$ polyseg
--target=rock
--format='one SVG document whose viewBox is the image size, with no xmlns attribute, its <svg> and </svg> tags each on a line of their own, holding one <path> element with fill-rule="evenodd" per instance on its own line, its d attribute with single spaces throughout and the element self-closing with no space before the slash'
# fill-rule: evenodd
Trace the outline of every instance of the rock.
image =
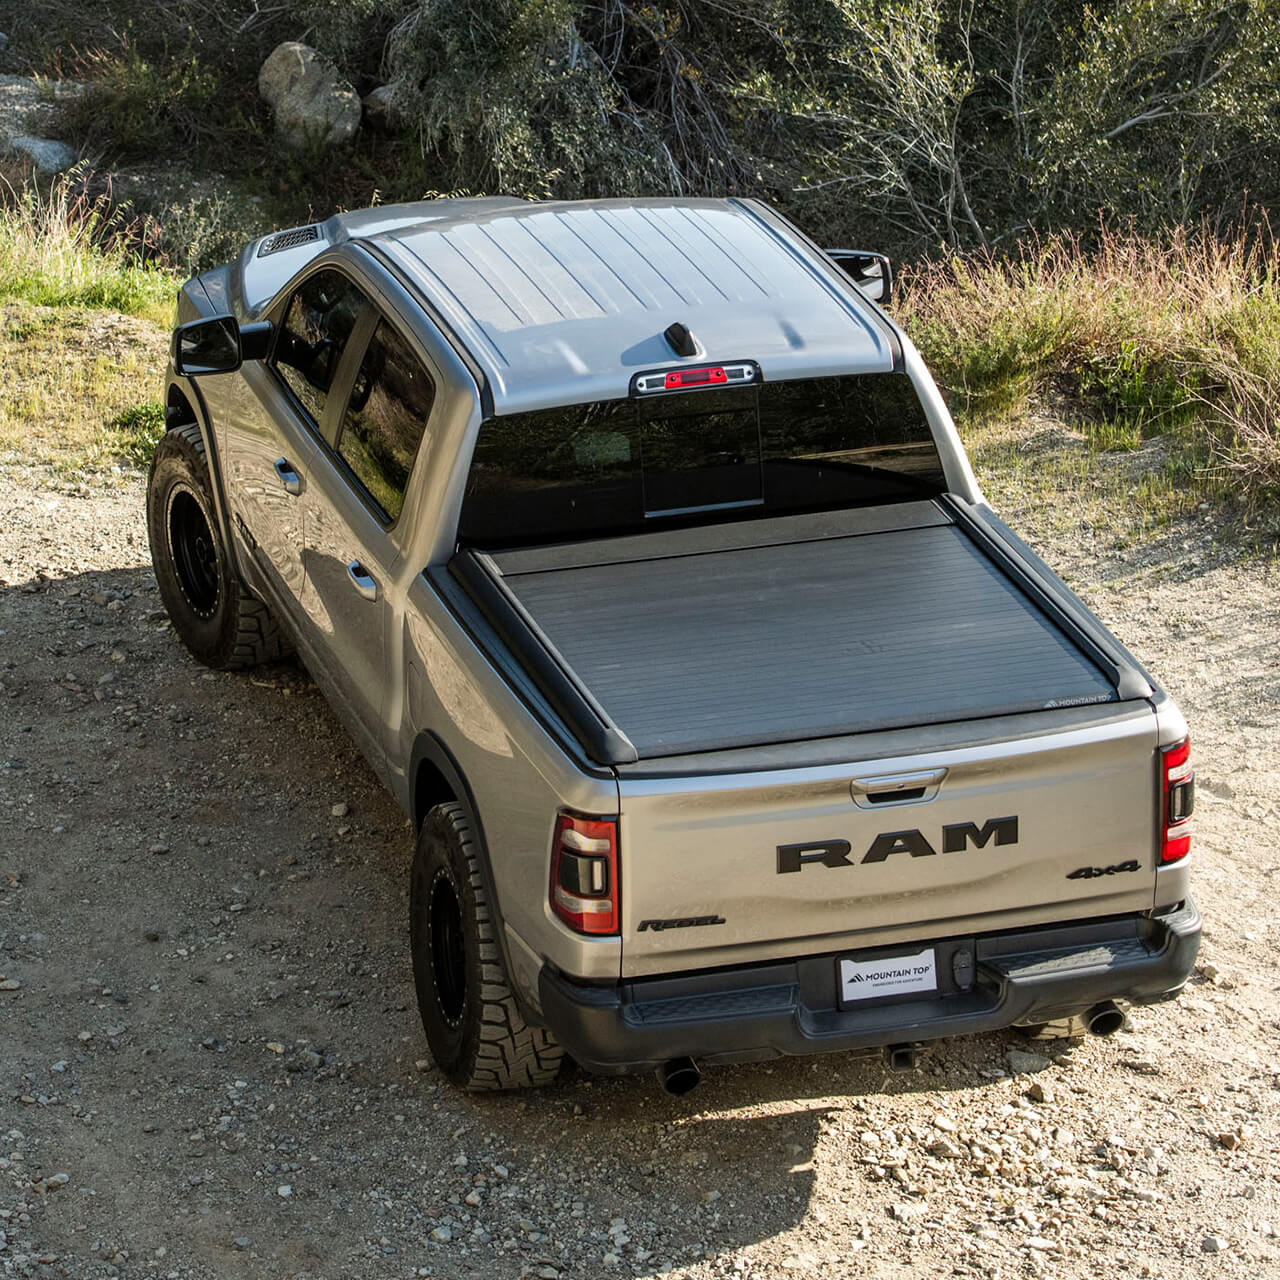
<svg viewBox="0 0 1280 1280">
<path fill-rule="evenodd" d="M 1015 1074 L 1033 1074 L 1047 1069 L 1051 1064 L 1050 1059 L 1043 1055 L 1014 1048 L 1006 1050 L 1006 1058 L 1010 1071 Z"/>
<path fill-rule="evenodd" d="M 452 1232 L 450 1228 L 446 1226 L 439 1226 L 430 1231 L 430 1239 L 438 1243 L 446 1244 L 452 1241 Z"/>
<path fill-rule="evenodd" d="M 936 1140 L 928 1147 L 929 1153 L 940 1159 L 958 1159 L 962 1154 L 959 1147 L 947 1138 L 943 1137 Z"/>
<path fill-rule="evenodd" d="M 61 1172 L 48 1177 L 45 1184 L 48 1189 L 55 1190 L 65 1187 L 70 1181 L 70 1175 L 64 1172 Z"/>
<path fill-rule="evenodd" d="M 167 843 L 158 842 L 149 846 L 148 853 L 155 855 L 164 855 L 170 853 L 170 847 Z"/>
<path fill-rule="evenodd" d="M 362 102 L 365 121 L 376 128 L 387 128 L 391 121 L 397 87 L 391 83 L 377 87 L 364 97 Z"/>
<path fill-rule="evenodd" d="M 554 1266 L 544 1265 L 538 1270 L 537 1275 L 540 1280 L 559 1280 L 559 1272 Z"/>
<path fill-rule="evenodd" d="M 277 1187 L 277 1195 L 282 1198 L 290 1198 L 293 1194 L 293 1187 L 289 1184 L 283 1184 Z"/>
<path fill-rule="evenodd" d="M 6 979 L 0 980 L 0 992 L 12 992 L 17 991 L 21 988 L 21 984 L 18 979 Z"/>
<path fill-rule="evenodd" d="M 896 1220 L 903 1221 L 923 1215 L 926 1209 L 926 1205 L 915 1203 L 904 1203 L 892 1203 L 889 1208 L 890 1215 Z"/>
<path fill-rule="evenodd" d="M 235 1237 L 233 1242 L 235 1249 L 243 1251 L 248 1250 L 251 1244 L 250 1238 L 246 1236 Z"/>
<path fill-rule="evenodd" d="M 1241 1133 L 1233 1131 L 1227 1131 L 1216 1134 L 1218 1143 L 1226 1150 L 1235 1150 L 1243 1145 L 1243 1137 Z"/>
<path fill-rule="evenodd" d="M 259 75 L 259 92 L 272 108 L 277 134 L 291 150 L 304 150 L 310 147 L 334 147 L 350 141 L 358 129 L 361 118 L 360 100 L 353 87 L 342 79 L 334 65 L 307 45 L 290 40 L 277 46 L 264 62 Z"/>
<path fill-rule="evenodd" d="M 1042 1104 L 1052 1104 L 1055 1099 L 1055 1094 L 1052 1088 L 1048 1085 L 1037 1081 L 1032 1084 L 1028 1090 L 1027 1095 L 1032 1101 Z"/>
<path fill-rule="evenodd" d="M 1225 1251 L 1228 1247 L 1228 1242 L 1223 1238 L 1211 1235 L 1204 1238 L 1201 1242 L 1201 1251 L 1205 1253 L 1214 1254 Z"/>
<path fill-rule="evenodd" d="M 349 812 L 349 807 L 347 803 L 343 802 L 339 802 L 334 804 L 331 808 L 331 815 L 336 818 L 342 818 L 347 816 Z"/>
<path fill-rule="evenodd" d="M 25 135 L 16 135 L 8 140 L 10 149 L 27 157 L 38 171 L 47 174 L 57 174 L 72 168 L 79 160 L 78 152 L 74 147 L 64 142 Z"/>
</svg>

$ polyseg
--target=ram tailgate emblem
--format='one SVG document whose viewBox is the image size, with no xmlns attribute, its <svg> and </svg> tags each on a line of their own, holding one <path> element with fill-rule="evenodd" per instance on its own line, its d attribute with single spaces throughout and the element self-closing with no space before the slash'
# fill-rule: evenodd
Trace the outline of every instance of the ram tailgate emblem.
<svg viewBox="0 0 1280 1280">
<path fill-rule="evenodd" d="M 1011 845 L 1018 843 L 1018 816 L 1007 816 L 988 820 L 980 826 L 973 822 L 944 825 L 941 840 L 941 853 L 963 852 L 971 845 L 977 848 Z M 808 864 L 820 863 L 828 867 L 852 866 L 852 846 L 846 839 L 800 843 L 777 846 L 777 874 L 796 873 Z M 917 829 L 878 834 L 859 860 L 860 864 L 885 862 L 893 854 L 906 853 L 913 857 L 936 856 L 939 850 Z"/>
</svg>

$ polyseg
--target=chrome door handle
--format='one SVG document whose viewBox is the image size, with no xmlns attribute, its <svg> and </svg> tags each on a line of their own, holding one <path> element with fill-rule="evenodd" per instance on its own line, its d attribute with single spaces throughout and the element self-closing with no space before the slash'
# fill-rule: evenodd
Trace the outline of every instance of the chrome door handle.
<svg viewBox="0 0 1280 1280">
<path fill-rule="evenodd" d="M 274 464 L 275 471 L 283 486 L 285 492 L 292 496 L 297 496 L 301 493 L 302 481 L 292 464 L 287 458 L 281 457 Z"/>
<path fill-rule="evenodd" d="M 871 808 L 931 800 L 937 793 L 948 772 L 945 768 L 926 771 L 868 776 L 851 779 L 850 789 L 854 803 L 861 808 Z"/>
<path fill-rule="evenodd" d="M 365 598 L 371 601 L 376 601 L 378 593 L 376 581 L 367 571 L 359 560 L 354 560 L 346 566 L 349 577 L 356 590 Z"/>
</svg>

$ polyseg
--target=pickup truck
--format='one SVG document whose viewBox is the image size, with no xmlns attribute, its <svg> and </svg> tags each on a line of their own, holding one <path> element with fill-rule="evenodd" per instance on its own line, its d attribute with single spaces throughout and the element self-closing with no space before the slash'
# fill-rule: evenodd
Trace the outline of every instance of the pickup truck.
<svg viewBox="0 0 1280 1280">
<path fill-rule="evenodd" d="M 1112 1033 L 1124 1022 L 1118 1002 L 1154 1003 L 1178 993 L 1194 963 L 1201 927 L 1187 877 L 1193 788 L 1187 727 L 1174 701 L 984 501 L 943 400 L 913 344 L 883 309 L 889 265 L 874 255 L 824 252 L 770 208 L 745 198 L 541 203 L 487 197 L 374 208 L 269 235 L 181 289 L 166 394 L 167 426 L 148 477 L 148 528 L 158 584 L 178 637 L 205 664 L 236 669 L 296 650 L 418 833 L 410 875 L 409 938 L 422 1023 L 436 1064 L 464 1088 L 503 1089 L 551 1082 L 566 1052 L 593 1073 L 653 1070 L 674 1093 L 695 1085 L 701 1065 L 819 1052 L 885 1050 L 902 1067 L 924 1041 L 1017 1026 L 1052 1034 Z"/>
</svg>

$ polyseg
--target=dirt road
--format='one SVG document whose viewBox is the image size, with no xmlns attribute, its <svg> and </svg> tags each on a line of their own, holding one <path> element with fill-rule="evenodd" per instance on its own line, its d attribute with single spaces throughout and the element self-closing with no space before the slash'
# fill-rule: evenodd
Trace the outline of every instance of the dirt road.
<svg viewBox="0 0 1280 1280">
<path fill-rule="evenodd" d="M 1200 783 L 1195 886 L 1207 924 L 1201 969 L 1179 1004 L 1133 1013 L 1130 1030 L 1047 1056 L 1013 1034 L 935 1046 L 915 1073 L 887 1076 L 880 1062 L 835 1057 L 718 1071 L 686 1099 L 667 1098 L 650 1079 L 599 1081 L 576 1074 L 539 1096 L 472 1098 L 449 1088 L 429 1064 L 414 1005 L 405 934 L 408 830 L 301 669 L 289 664 L 242 677 L 208 674 L 186 657 L 166 624 L 147 564 L 140 479 L 60 493 L 48 473 L 11 467 L 0 475 L 0 1274 L 89 1277 L 723 1276 L 1280 1276 L 1280 912 L 1276 857 L 1280 824 L 1280 611 L 1272 566 L 1214 549 L 1210 527 L 1181 528 L 1139 554 L 1072 540 L 1043 549 L 1178 697 L 1192 723 Z"/>
</svg>

